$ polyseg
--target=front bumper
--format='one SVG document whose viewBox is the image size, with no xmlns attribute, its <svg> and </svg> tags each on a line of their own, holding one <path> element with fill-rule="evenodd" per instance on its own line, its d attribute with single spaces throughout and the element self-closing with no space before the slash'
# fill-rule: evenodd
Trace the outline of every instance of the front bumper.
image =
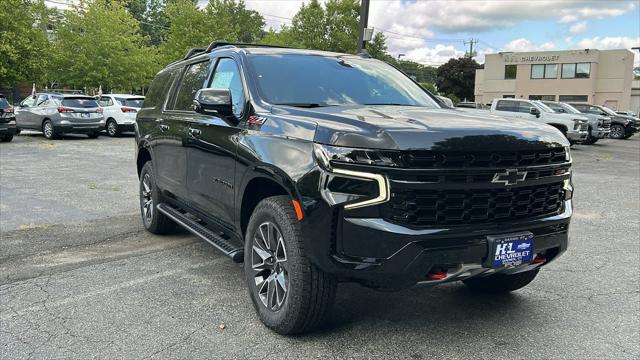
<svg viewBox="0 0 640 360">
<path fill-rule="evenodd" d="M 333 218 L 333 225 L 337 231 L 331 237 L 334 248 L 329 257 L 318 257 L 316 264 L 325 271 L 347 280 L 359 282 L 372 287 L 396 289 L 406 288 L 419 284 L 437 283 L 460 280 L 477 275 L 485 275 L 495 270 L 481 267 L 490 252 L 487 235 L 501 235 L 523 231 L 531 231 L 534 235 L 534 254 L 541 254 L 550 262 L 566 250 L 568 245 L 568 230 L 572 209 L 571 200 L 566 200 L 561 214 L 549 217 L 531 220 L 513 221 L 508 223 L 461 226 L 439 229 L 423 229 L 417 230 L 394 224 L 379 218 L 356 218 L 342 217 L 343 210 L 339 210 Z M 427 280 L 427 274 L 434 269 L 446 268 L 452 275 L 444 279 L 433 282 Z M 304 236 L 315 244 L 309 244 L 309 248 L 317 247 L 318 242 L 327 239 L 320 239 L 317 230 Z M 513 272 L 530 268 L 527 263 L 519 268 L 507 270 Z M 473 267 L 474 271 L 465 271 Z"/>
<path fill-rule="evenodd" d="M 584 130 L 577 131 L 573 130 L 575 131 L 568 131 L 567 134 L 567 138 L 570 140 L 576 141 L 580 141 L 585 140 L 588 136 L 588 131 Z"/>
<path fill-rule="evenodd" d="M 610 129 L 599 129 L 595 130 L 592 130 L 591 135 L 594 137 L 599 139 L 608 138 L 610 133 Z"/>
</svg>

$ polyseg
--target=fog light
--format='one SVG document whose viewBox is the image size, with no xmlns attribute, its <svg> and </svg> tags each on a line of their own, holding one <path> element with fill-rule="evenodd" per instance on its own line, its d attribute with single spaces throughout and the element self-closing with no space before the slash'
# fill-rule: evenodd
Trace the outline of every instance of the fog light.
<svg viewBox="0 0 640 360">
<path fill-rule="evenodd" d="M 567 180 L 564 180 L 563 188 L 564 192 L 564 200 L 568 200 L 572 199 L 573 191 L 573 187 L 570 179 L 565 179 Z"/>
</svg>

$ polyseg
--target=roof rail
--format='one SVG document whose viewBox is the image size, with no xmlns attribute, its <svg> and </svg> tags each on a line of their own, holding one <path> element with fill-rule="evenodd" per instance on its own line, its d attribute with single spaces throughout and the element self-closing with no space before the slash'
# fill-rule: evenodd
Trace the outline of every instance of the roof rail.
<svg viewBox="0 0 640 360">
<path fill-rule="evenodd" d="M 200 53 L 205 52 L 206 49 L 204 48 L 193 48 L 189 50 L 183 58 L 183 60 L 184 60 L 188 59 L 196 54 Z"/>
<path fill-rule="evenodd" d="M 188 51 L 182 59 L 175 61 L 168 65 L 169 66 L 197 55 L 210 52 L 218 48 L 227 46 L 232 47 L 255 47 L 278 48 L 288 48 L 284 46 L 270 45 L 263 44 L 245 43 L 238 43 L 223 41 L 214 41 L 206 48 L 193 48 Z"/>
<path fill-rule="evenodd" d="M 289 48 L 285 46 L 271 45 L 263 44 L 247 43 L 237 42 L 217 41 L 213 41 L 207 48 L 205 52 L 210 52 L 217 48 L 224 46 L 243 47 L 256 47 L 277 48 Z"/>
</svg>

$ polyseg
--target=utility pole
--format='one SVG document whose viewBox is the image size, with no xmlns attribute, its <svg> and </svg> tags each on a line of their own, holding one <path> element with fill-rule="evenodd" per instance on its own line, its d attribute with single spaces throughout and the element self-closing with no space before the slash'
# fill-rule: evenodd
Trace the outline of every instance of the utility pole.
<svg viewBox="0 0 640 360">
<path fill-rule="evenodd" d="M 479 40 L 477 39 L 471 39 L 468 41 L 464 41 L 464 45 L 466 46 L 468 44 L 470 46 L 467 58 L 468 56 L 471 60 L 474 56 L 473 49 L 474 48 L 474 44 L 477 44 Z"/>
<path fill-rule="evenodd" d="M 365 30 L 368 26 L 369 4 L 371 0 L 361 0 L 360 18 L 358 30 L 358 40 L 357 53 L 363 52 L 361 51 L 366 48 Z"/>
</svg>

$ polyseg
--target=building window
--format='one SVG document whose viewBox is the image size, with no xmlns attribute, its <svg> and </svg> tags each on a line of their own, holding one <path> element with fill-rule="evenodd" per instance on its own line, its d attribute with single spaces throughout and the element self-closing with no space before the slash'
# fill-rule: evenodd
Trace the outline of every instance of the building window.
<svg viewBox="0 0 640 360">
<path fill-rule="evenodd" d="M 551 101 L 555 101 L 555 95 L 529 95 L 529 100 L 534 100 Z"/>
<path fill-rule="evenodd" d="M 535 64 L 531 66 L 531 79 L 557 79 L 557 64 Z"/>
<path fill-rule="evenodd" d="M 515 98 L 515 95 L 503 95 L 502 98 Z"/>
<path fill-rule="evenodd" d="M 588 95 L 560 95 L 559 97 L 559 101 L 562 102 L 588 102 Z"/>
<path fill-rule="evenodd" d="M 505 79 L 515 79 L 517 74 L 517 65 L 505 65 Z"/>
<path fill-rule="evenodd" d="M 562 64 L 562 79 L 579 78 L 590 78 L 590 63 L 570 63 L 568 64 Z"/>
</svg>

